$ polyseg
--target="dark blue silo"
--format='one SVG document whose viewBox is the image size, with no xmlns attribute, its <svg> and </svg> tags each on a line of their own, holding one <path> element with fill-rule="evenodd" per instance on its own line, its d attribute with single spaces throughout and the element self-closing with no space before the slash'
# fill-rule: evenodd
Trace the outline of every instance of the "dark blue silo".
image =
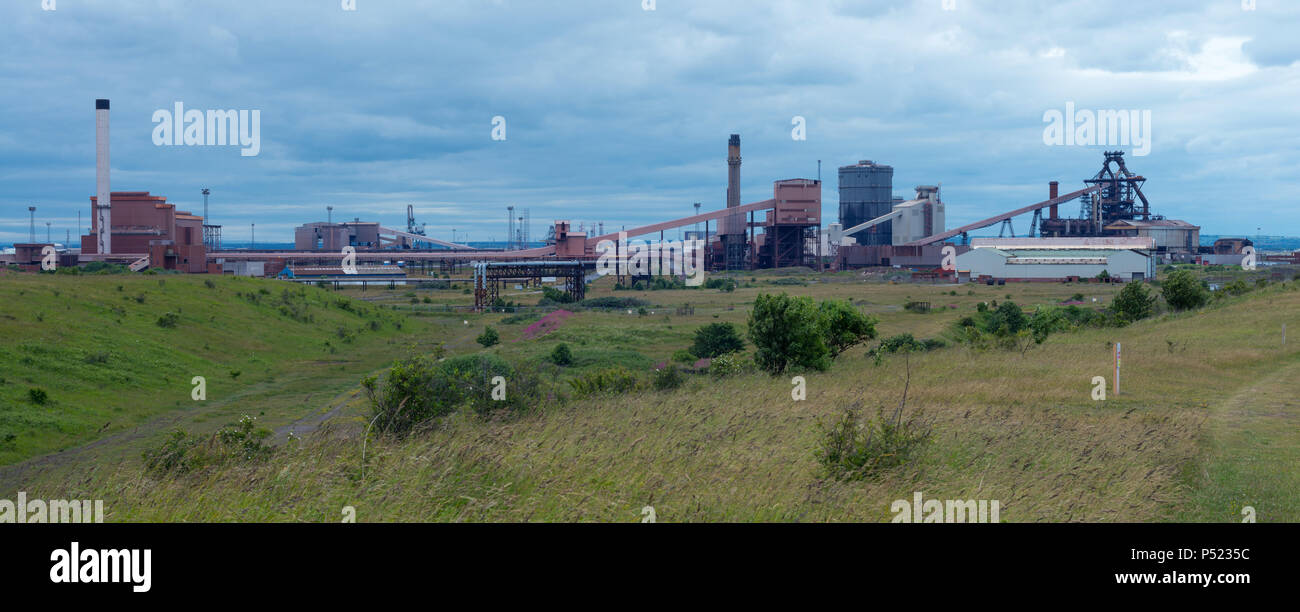
<svg viewBox="0 0 1300 612">
<path fill-rule="evenodd" d="M 839 167 L 839 189 L 840 199 L 839 218 L 842 225 L 847 229 L 891 212 L 893 206 L 892 185 L 893 167 L 864 160 L 854 165 Z M 892 222 L 886 222 L 853 235 L 859 244 L 872 245 L 888 245 L 892 243 Z"/>
</svg>

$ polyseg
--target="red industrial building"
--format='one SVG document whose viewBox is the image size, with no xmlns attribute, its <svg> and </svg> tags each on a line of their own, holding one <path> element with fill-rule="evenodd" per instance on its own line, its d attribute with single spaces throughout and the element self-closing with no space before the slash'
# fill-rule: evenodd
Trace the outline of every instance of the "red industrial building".
<svg viewBox="0 0 1300 612">
<path fill-rule="evenodd" d="M 203 241 L 203 219 L 186 211 L 177 211 L 175 205 L 167 203 L 165 197 L 152 195 L 146 191 L 111 192 L 112 215 L 111 228 L 113 254 L 136 254 L 148 257 L 150 267 L 194 273 L 208 272 L 206 250 Z M 95 214 L 97 199 L 94 195 L 90 198 L 92 226 L 89 233 L 82 237 L 82 254 L 96 254 L 97 245 L 98 219 Z"/>
</svg>

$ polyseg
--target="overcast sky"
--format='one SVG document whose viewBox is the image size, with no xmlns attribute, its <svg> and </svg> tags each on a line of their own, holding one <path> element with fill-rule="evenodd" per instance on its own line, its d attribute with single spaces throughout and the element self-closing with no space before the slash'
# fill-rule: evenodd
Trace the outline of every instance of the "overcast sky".
<svg viewBox="0 0 1300 612">
<path fill-rule="evenodd" d="M 1130 169 L 1144 175 L 1154 212 L 1200 225 L 1209 234 L 1300 234 L 1300 208 L 1295 205 L 1300 135 L 1300 1 L 1258 0 L 1251 11 L 1239 0 L 1144 3 L 1130 0 L 956 0 L 948 11 L 943 0 L 790 1 L 656 0 L 355 0 L 356 11 L 344 10 L 339 0 L 55 0 L 51 11 L 38 0 L 3 0 L 0 17 L 0 242 L 26 241 L 29 205 L 36 205 L 40 240 L 47 220 L 59 242 L 80 211 L 86 228 L 94 187 L 94 99 L 112 100 L 112 189 L 151 192 L 194 212 L 202 211 L 200 188 L 212 189 L 212 222 L 224 225 L 226 241 L 246 241 L 254 221 L 259 241 L 291 241 L 294 226 L 333 215 L 404 226 L 407 203 L 436 238 L 504 239 L 507 204 L 531 209 L 533 237 L 540 238 L 551 221 L 604 222 L 608 230 L 692 214 L 696 200 L 708 210 L 725 205 L 727 136 L 742 136 L 742 202 L 767 199 L 777 179 L 815 176 L 821 159 L 825 222 L 838 220 L 837 167 L 868 158 L 895 167 L 894 194 L 910 196 L 915 185 L 942 183 L 950 227 L 1045 199 L 1049 179 L 1076 190 L 1102 163 L 1103 146 L 1047 146 L 1043 113 L 1064 108 L 1151 111 L 1150 154 L 1127 159 Z M 237 146 L 155 146 L 153 114 L 180 101 L 188 109 L 260 110 L 260 154 L 242 157 Z M 792 138 L 794 117 L 806 120 L 806 141 Z M 505 141 L 491 138 L 496 115 L 505 118 Z"/>
</svg>

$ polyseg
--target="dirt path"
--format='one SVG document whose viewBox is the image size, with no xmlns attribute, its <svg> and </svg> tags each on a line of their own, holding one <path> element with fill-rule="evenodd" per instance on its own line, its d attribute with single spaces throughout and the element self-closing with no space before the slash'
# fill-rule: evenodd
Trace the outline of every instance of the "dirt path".
<svg viewBox="0 0 1300 612">
<path fill-rule="evenodd" d="M 1210 436 L 1204 459 L 1196 468 L 1190 506 L 1178 520 L 1224 522 L 1241 522 L 1245 516 L 1242 508 L 1253 507 L 1257 522 L 1300 522 L 1300 435 L 1300 362 L 1293 362 L 1242 388 L 1211 411 Z"/>
<path fill-rule="evenodd" d="M 362 396 L 364 390 L 358 389 L 352 393 L 345 399 L 336 403 L 332 408 L 327 411 L 316 414 L 311 414 L 286 425 L 275 428 L 272 440 L 277 443 L 283 442 L 290 435 L 300 438 L 317 430 L 325 423 L 341 414 L 344 408 Z"/>
<path fill-rule="evenodd" d="M 92 463 L 100 459 L 102 454 L 108 454 L 142 440 L 185 425 L 223 408 L 225 403 L 211 406 L 209 410 L 198 410 L 181 411 L 159 415 L 133 428 L 114 433 L 85 444 L 54 453 L 32 458 L 18 463 L 0 467 L 0 492 L 21 490 L 36 476 L 65 469 L 81 463 Z M 283 442 L 291 431 L 296 436 L 301 437 L 316 430 L 329 420 L 339 415 L 346 406 L 360 396 L 363 391 L 356 389 L 347 393 L 347 397 L 339 401 L 337 394 L 324 411 L 315 411 L 290 423 L 274 428 L 272 440 L 276 443 Z"/>
</svg>

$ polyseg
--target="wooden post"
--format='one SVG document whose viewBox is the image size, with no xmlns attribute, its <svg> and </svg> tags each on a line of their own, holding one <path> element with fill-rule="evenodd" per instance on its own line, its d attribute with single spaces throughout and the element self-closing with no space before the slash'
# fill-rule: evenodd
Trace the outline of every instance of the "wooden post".
<svg viewBox="0 0 1300 612">
<path fill-rule="evenodd" d="M 1120 395 L 1120 380 L 1121 358 L 1121 345 L 1118 341 L 1115 346 L 1115 363 L 1114 386 L 1114 395 Z"/>
</svg>

